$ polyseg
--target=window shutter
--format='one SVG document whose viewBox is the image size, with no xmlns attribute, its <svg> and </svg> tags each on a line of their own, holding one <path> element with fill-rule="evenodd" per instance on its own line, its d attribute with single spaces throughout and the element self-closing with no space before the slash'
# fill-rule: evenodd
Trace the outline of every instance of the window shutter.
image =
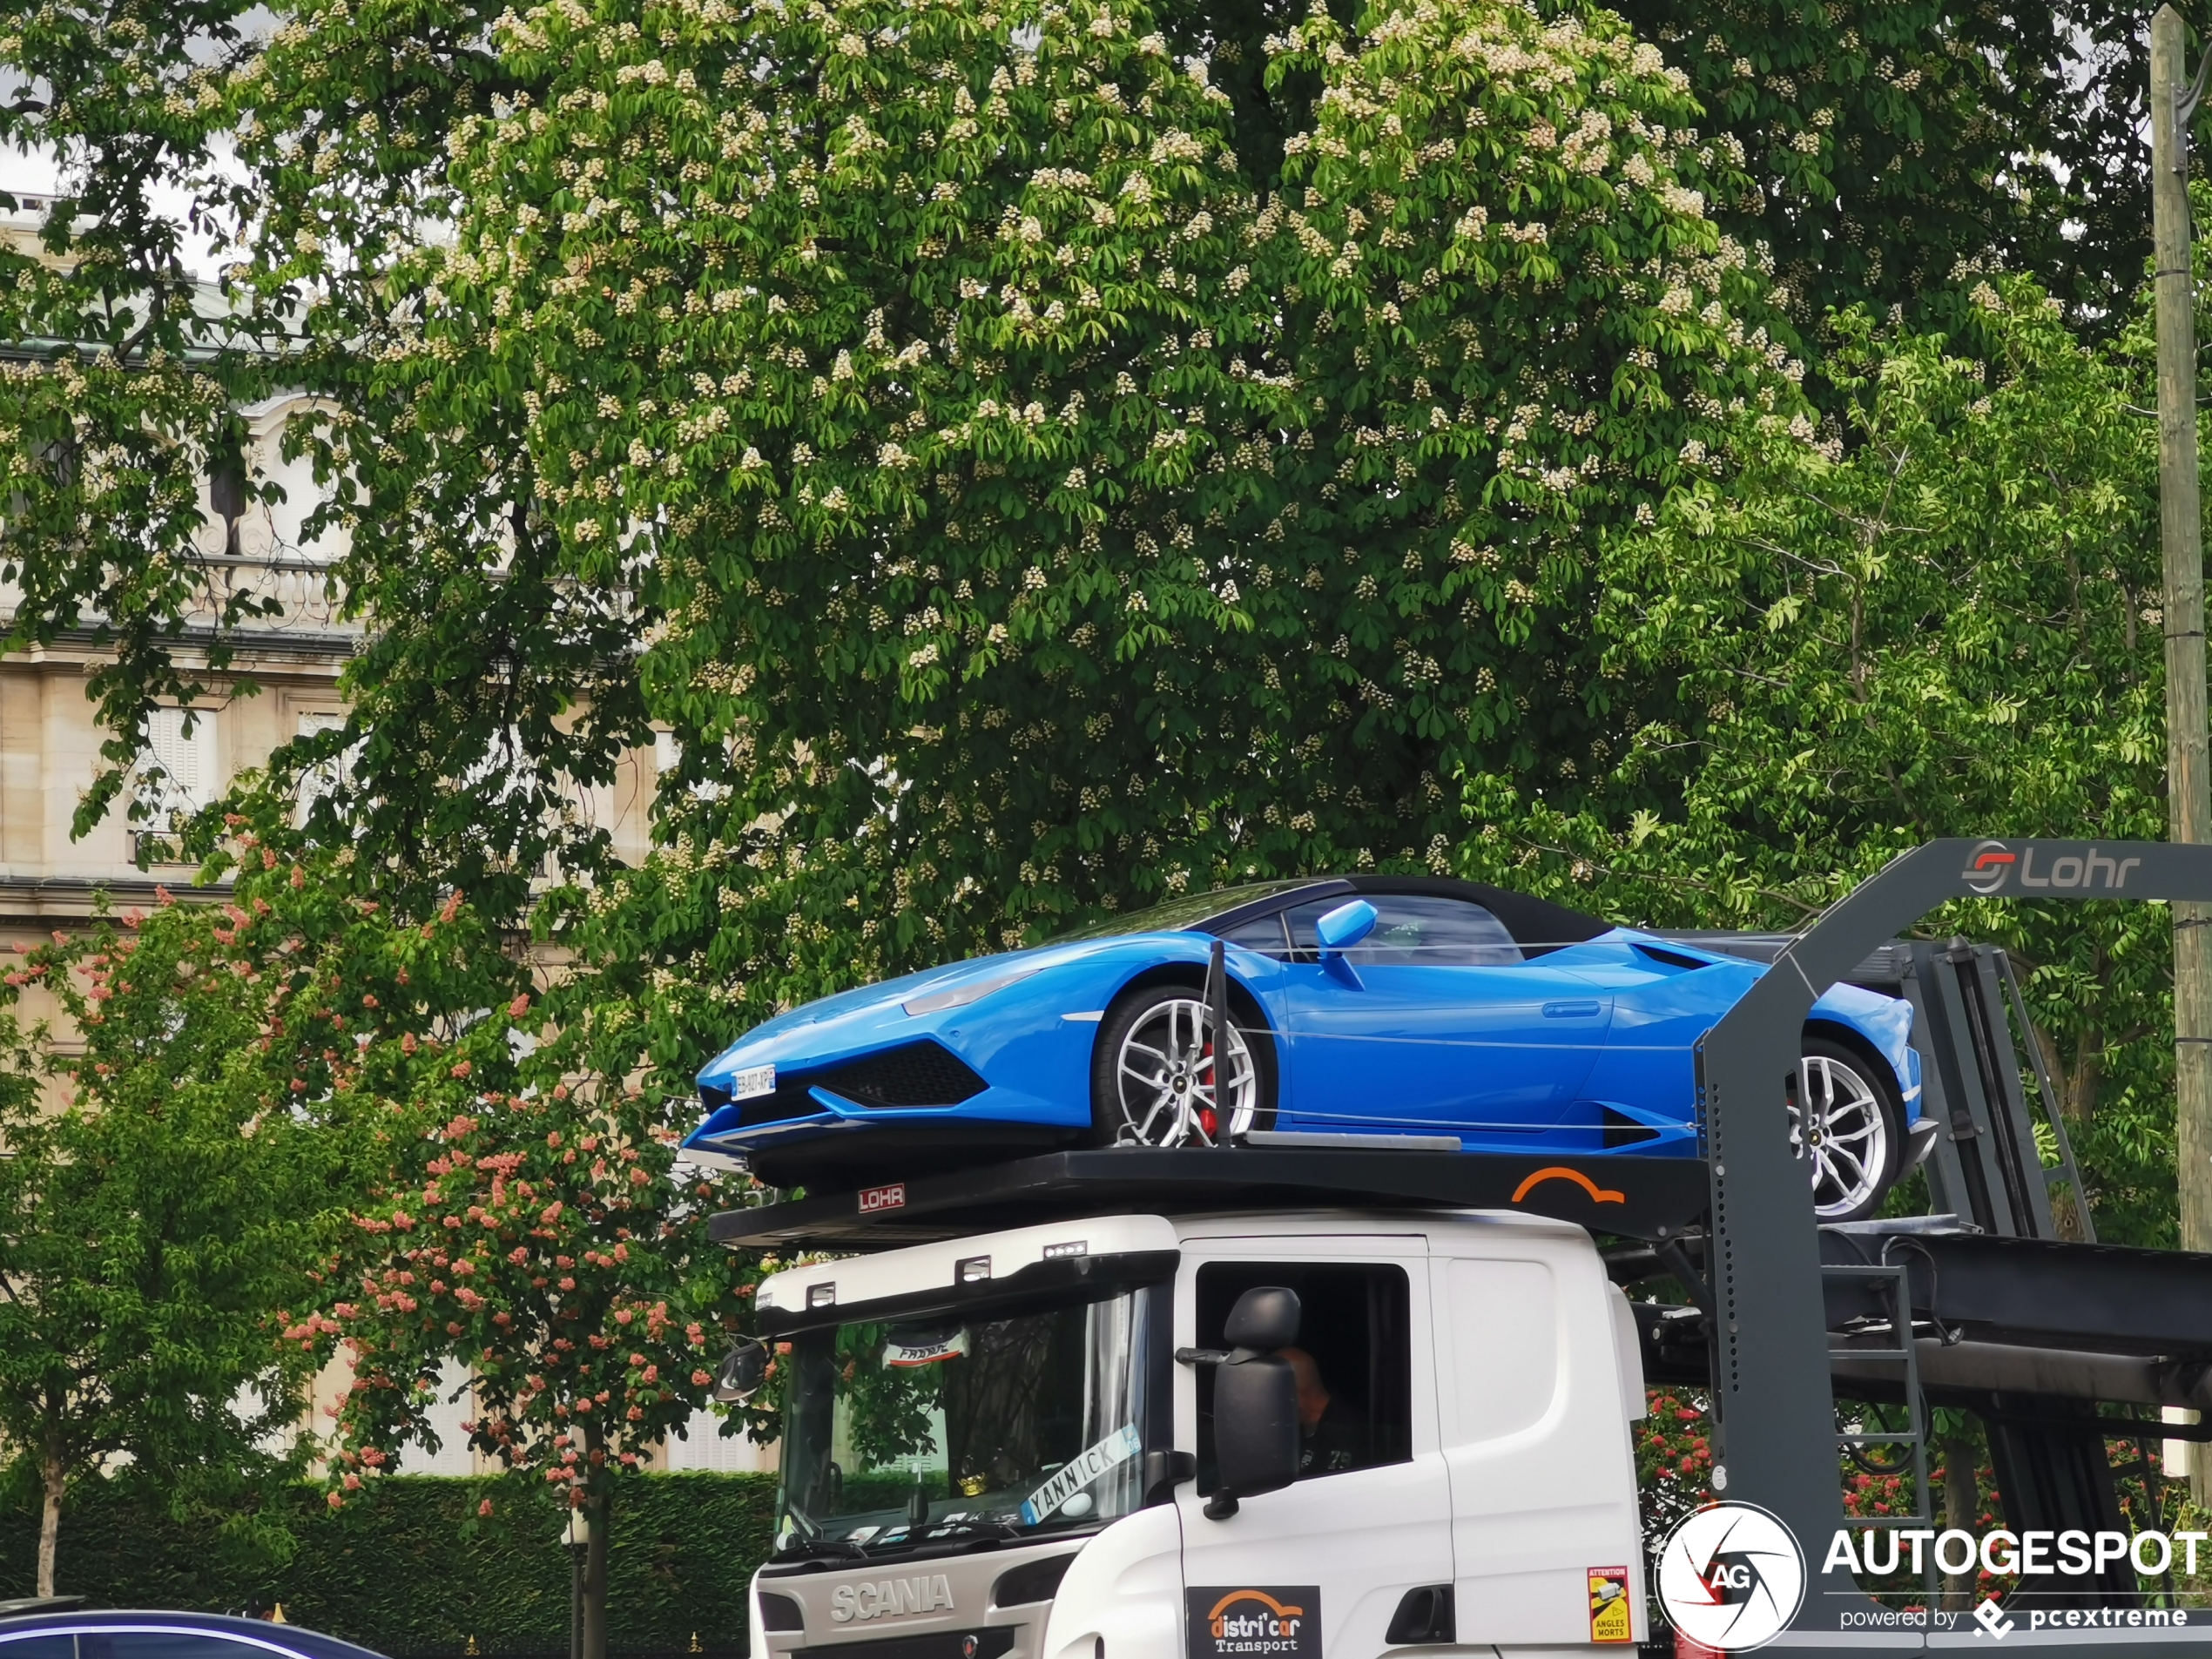
<svg viewBox="0 0 2212 1659">
<path fill-rule="evenodd" d="M 148 731 L 148 759 L 165 775 L 158 784 L 150 783 L 150 796 L 158 812 L 190 814 L 203 808 L 212 800 L 217 786 L 212 717 L 209 711 L 200 711 L 189 735 L 185 729 L 185 710 L 164 706 L 151 712 Z"/>
<path fill-rule="evenodd" d="M 298 823 L 304 827 L 315 801 L 335 788 L 341 768 L 350 763 L 354 752 L 349 750 L 341 759 L 326 762 L 301 774 L 298 785 Z M 303 738 L 344 728 L 347 718 L 344 714 L 324 711 L 304 711 L 298 716 L 297 734 Z"/>
</svg>

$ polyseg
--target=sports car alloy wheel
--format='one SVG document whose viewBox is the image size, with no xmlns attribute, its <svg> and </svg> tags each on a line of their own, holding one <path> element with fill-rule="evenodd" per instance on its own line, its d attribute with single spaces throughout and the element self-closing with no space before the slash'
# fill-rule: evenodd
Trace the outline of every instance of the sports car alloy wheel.
<svg viewBox="0 0 2212 1659">
<path fill-rule="evenodd" d="M 1232 1021 L 1229 1035 L 1225 1117 L 1217 1089 L 1213 1034 L 1206 1005 L 1194 997 L 1176 997 L 1154 1003 L 1123 1035 L 1115 1059 L 1116 1120 L 1112 1126 L 1113 1143 L 1155 1146 L 1209 1146 L 1239 1136 L 1251 1128 L 1258 1109 L 1258 1082 L 1251 1051 Z"/>
<path fill-rule="evenodd" d="M 1894 1159 L 1890 1117 L 1884 1101 L 1854 1061 L 1827 1050 L 1827 1045 L 1809 1045 L 1797 1070 L 1797 1103 L 1791 1108 L 1791 1144 L 1809 1151 L 1816 1212 L 1823 1221 L 1856 1219 L 1870 1213 L 1891 1179 Z M 1813 1127 L 1808 1135 L 1802 1126 L 1807 1109 Z"/>
</svg>

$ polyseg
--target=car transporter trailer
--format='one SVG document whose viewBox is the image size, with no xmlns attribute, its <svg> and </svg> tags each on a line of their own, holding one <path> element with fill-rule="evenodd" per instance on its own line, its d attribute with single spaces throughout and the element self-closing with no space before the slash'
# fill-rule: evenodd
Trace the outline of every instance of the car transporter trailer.
<svg viewBox="0 0 2212 1659">
<path fill-rule="evenodd" d="M 2108 1443 L 2132 1440 L 2146 1471 L 2153 1440 L 2212 1439 L 2212 1426 L 2159 1421 L 2161 1406 L 2212 1411 L 2212 1256 L 2058 1239 L 2047 1189 L 2070 1184 L 2080 1230 L 2088 1210 L 2007 962 L 1987 948 L 1898 940 L 1927 912 L 1954 898 L 2212 902 L 2212 846 L 2026 840 L 1940 840 L 1901 855 L 1795 936 L 1698 936 L 1701 943 L 1768 957 L 1772 968 L 1709 1032 L 1697 1050 L 1703 1158 L 1531 1157 L 1393 1150 L 1386 1136 L 1300 1136 L 1305 1144 L 1067 1151 L 731 1211 L 713 1218 L 713 1236 L 730 1247 L 852 1253 L 898 1251 L 1082 1218 L 1364 1212 L 1548 1217 L 1604 1241 L 1606 1266 L 1619 1283 L 1671 1278 L 1694 1305 L 1634 1305 L 1642 1378 L 1709 1388 L 1714 1499 L 1759 1507 L 1784 1522 L 1804 1549 L 1804 1595 L 1773 1646 L 1837 1656 L 1925 1647 L 2060 1647 L 2085 1657 L 2155 1645 L 2212 1655 L 2212 1610 L 2150 1608 L 2129 1561 L 2101 1560 L 2087 1575 L 2023 1575 L 2004 1623 L 1965 1619 L 1903 1629 L 1825 1548 L 1840 1532 L 1932 1525 L 1926 1453 L 1931 1405 L 1965 1406 L 1985 1420 L 2009 1532 L 2112 1532 L 2121 1525 Z M 1795 1083 L 1797 1034 L 1818 995 L 1847 979 L 1912 996 L 1938 1144 L 1925 1167 L 1940 1215 L 1821 1227 L 1813 1216 L 1803 1157 L 1777 1105 Z M 1443 1599 L 1400 1608 L 1380 1646 L 1409 1650 L 1558 1654 L 1576 1643 L 1496 1640 Z M 1916 1473 L 1920 1515 L 1845 1519 L 1839 1463 L 1885 1442 L 1891 1466 Z M 852 1626 L 825 1644 L 812 1617 L 769 1639 L 777 1654 L 833 1651 L 842 1659 L 931 1659 L 935 1639 Z M 2027 1121 L 2008 1007 L 2061 1156 L 2047 1171 Z M 1144 1502 L 1171 1502 L 1194 1468 L 1184 1451 L 1145 1453 Z M 1907 1426 L 1893 1433 L 1864 1427 L 1863 1401 L 1903 1406 Z M 1089 1267 L 1082 1259 L 1032 1262 L 1033 1282 L 1076 1282 Z M 970 1630 L 946 1659 L 1010 1653 L 1013 1634 L 981 1647 Z M 770 1336 L 803 1318 L 779 1297 L 759 1315 Z M 840 1297 L 823 1268 L 800 1290 L 802 1307 Z M 1227 1366 L 1245 1355 L 1184 1349 L 1178 1360 Z M 828 1572 L 847 1562 L 765 1568 L 761 1575 Z M 1135 1642 L 1164 1659 L 1187 1650 L 1181 1639 Z M 1276 1649 L 1309 1659 L 1318 1642 Z"/>
</svg>

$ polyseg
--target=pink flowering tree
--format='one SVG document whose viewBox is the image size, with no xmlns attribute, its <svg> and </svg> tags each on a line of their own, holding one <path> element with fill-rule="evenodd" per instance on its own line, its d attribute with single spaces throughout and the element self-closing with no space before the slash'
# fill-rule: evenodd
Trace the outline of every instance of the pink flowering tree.
<svg viewBox="0 0 2212 1659">
<path fill-rule="evenodd" d="M 470 1368 L 469 1444 L 501 1466 L 541 1480 L 560 1507 L 582 1511 L 590 1524 L 584 1575 L 583 1652 L 591 1659 L 605 1654 L 608 1521 L 617 1492 L 707 1399 L 716 1365 L 748 1313 L 754 1272 L 707 1240 L 706 1217 L 745 1196 L 679 1160 L 676 1143 L 695 1109 L 683 1074 L 640 1067 L 628 1015 L 593 1001 L 589 982 L 570 981 L 543 1008 L 522 994 L 448 1045 L 421 1044 L 431 1063 L 415 1096 L 388 1109 L 388 1182 L 377 1201 L 355 1215 L 340 1257 L 327 1325 L 350 1352 L 356 1374 L 337 1412 L 340 1443 L 327 1501 L 337 1508 L 368 1494 L 404 1443 L 436 1444 L 428 1415 L 449 1359 Z M 530 1049 L 551 1020 L 557 1027 L 543 1048 Z"/>
<path fill-rule="evenodd" d="M 304 1416 L 327 1318 L 309 1312 L 324 1294 L 313 1269 L 352 1210 L 379 1124 L 375 1100 L 409 1097 L 427 1061 L 417 1039 L 512 991 L 518 968 L 458 905 L 417 916 L 375 891 L 351 853 L 303 849 L 290 829 L 290 802 L 275 802 L 264 817 L 206 825 L 209 884 L 141 912 L 108 915 L 13 958 L 0 981 L 0 1445 L 29 1456 L 42 1493 L 36 1584 L 51 1594 L 65 1563 L 64 1514 L 78 1483 L 112 1467 L 175 1511 L 199 1515 L 220 1541 L 279 1548 L 277 1510 L 254 1496 L 297 1472 L 314 1448 L 287 1433 Z"/>
</svg>

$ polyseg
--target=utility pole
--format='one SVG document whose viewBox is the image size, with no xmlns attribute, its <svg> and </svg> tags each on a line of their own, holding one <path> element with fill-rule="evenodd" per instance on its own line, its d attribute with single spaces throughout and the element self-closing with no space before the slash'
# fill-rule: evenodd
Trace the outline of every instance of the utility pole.
<svg viewBox="0 0 2212 1659">
<path fill-rule="evenodd" d="M 2189 221 L 2188 132 L 2198 91 L 2184 79 L 2185 28 L 2180 15 L 2163 5 L 2152 21 L 2150 88 L 2159 429 L 2170 840 L 2181 844 L 2212 840 L 2212 794 L 2208 793 L 2208 728 L 2192 244 Z M 2212 1251 L 2212 912 L 2202 905 L 2173 905 L 2180 1242 L 2188 1251 Z M 2212 1502 L 2212 1449 L 2199 1442 L 2191 1447 L 2192 1487 L 2198 1503 Z"/>
</svg>

